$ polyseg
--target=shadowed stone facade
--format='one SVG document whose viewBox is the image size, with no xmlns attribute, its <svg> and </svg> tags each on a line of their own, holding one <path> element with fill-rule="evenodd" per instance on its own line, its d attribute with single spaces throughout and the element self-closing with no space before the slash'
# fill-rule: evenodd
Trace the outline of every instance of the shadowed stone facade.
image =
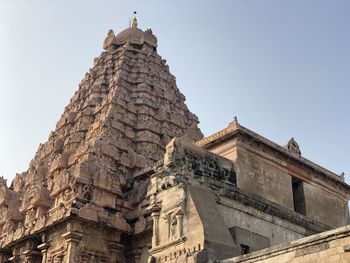
<svg viewBox="0 0 350 263">
<path fill-rule="evenodd" d="M 4 179 L 0 179 L 0 262 L 26 262 L 30 263 L 63 262 L 133 262 L 210 262 L 227 259 L 231 262 L 242 262 L 230 258 L 346 225 L 348 221 L 348 202 L 350 190 L 344 179 L 302 157 L 297 142 L 292 138 L 284 148 L 239 125 L 236 119 L 225 129 L 204 139 L 198 125 L 198 118 L 186 108 L 184 95 L 179 91 L 166 63 L 157 53 L 157 39 L 150 30 L 142 31 L 134 18 L 132 26 L 116 35 L 110 30 L 103 44 L 104 50 L 82 81 L 47 142 L 40 146 L 27 171 L 16 176 L 9 189 Z"/>
</svg>

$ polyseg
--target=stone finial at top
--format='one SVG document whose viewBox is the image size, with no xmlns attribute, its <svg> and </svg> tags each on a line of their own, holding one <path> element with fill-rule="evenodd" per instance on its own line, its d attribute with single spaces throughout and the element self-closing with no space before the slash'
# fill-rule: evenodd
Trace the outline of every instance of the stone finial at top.
<svg viewBox="0 0 350 263">
<path fill-rule="evenodd" d="M 135 10 L 133 13 L 132 19 L 130 23 L 130 27 L 135 28 L 137 28 L 138 24 L 138 22 L 136 16 L 137 12 Z"/>
<path fill-rule="evenodd" d="M 300 156 L 301 154 L 301 152 L 298 144 L 293 137 L 288 141 L 288 143 L 285 147 L 290 153 L 295 154 Z"/>
<path fill-rule="evenodd" d="M 343 172 L 339 175 L 342 180 L 345 181 L 345 173 Z"/>
<path fill-rule="evenodd" d="M 238 124 L 238 120 L 237 116 L 234 116 L 233 120 L 230 122 L 228 126 L 232 126 L 236 125 L 236 127 L 239 123 Z"/>
<path fill-rule="evenodd" d="M 138 23 L 135 16 L 136 12 L 134 12 L 132 20 L 130 22 L 130 26 L 122 31 L 116 35 L 114 34 L 113 30 L 109 30 L 108 34 L 104 41 L 103 46 L 105 50 L 117 48 L 126 44 L 127 43 L 134 45 L 138 45 L 138 46 L 146 44 L 154 50 L 156 51 L 157 45 L 157 37 L 153 34 L 152 30 L 148 29 L 144 31 L 137 27 Z"/>
</svg>

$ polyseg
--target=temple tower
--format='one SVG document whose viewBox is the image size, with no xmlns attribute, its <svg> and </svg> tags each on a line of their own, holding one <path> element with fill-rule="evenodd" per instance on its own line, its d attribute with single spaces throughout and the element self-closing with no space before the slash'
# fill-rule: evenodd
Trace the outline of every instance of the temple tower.
<svg viewBox="0 0 350 263">
<path fill-rule="evenodd" d="M 202 138 L 202 134 L 197 126 L 198 118 L 190 112 L 185 104 L 185 98 L 176 85 L 175 77 L 170 73 L 165 61 L 157 53 L 157 39 L 150 30 L 143 31 L 137 27 L 137 21 L 135 17 L 128 28 L 116 35 L 110 30 L 103 44 L 104 51 L 94 61 L 93 66 L 86 74 L 46 143 L 41 144 L 27 171 L 16 176 L 10 188 L 6 188 L 6 182 L 0 181 L 0 232 L 1 262 L 125 262 L 125 250 L 130 250 L 127 256 L 137 263 L 138 253 L 125 247 L 122 237 L 134 232 L 134 219 L 138 217 L 138 212 L 131 199 L 126 198 L 125 193 L 137 187 L 140 196 L 146 197 L 146 184 L 135 186 L 134 179 L 139 173 L 158 160 L 162 159 L 166 144 L 174 137 L 182 137 L 195 141 Z"/>
<path fill-rule="evenodd" d="M 350 187 L 344 180 L 344 174 L 338 175 L 303 157 L 299 145 L 293 138 L 283 147 L 242 126 L 236 118 L 225 128 L 205 138 L 198 127 L 198 118 L 185 106 L 185 98 L 178 89 L 166 63 L 157 53 L 157 40 L 150 29 L 145 31 L 138 28 L 137 18 L 133 17 L 130 27 L 116 35 L 110 30 L 103 44 L 104 50 L 87 73 L 46 143 L 41 144 L 27 171 L 16 176 L 9 189 L 4 179 L 0 176 L 0 262 L 33 263 L 147 263 L 266 262 L 303 262 L 327 255 L 330 261 L 342 258 L 348 259 L 350 231 L 349 222 L 348 201 L 350 197 Z"/>
</svg>

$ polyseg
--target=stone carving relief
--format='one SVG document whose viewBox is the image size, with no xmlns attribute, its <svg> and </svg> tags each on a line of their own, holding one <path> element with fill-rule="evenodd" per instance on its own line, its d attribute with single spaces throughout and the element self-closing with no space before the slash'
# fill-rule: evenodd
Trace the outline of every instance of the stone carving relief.
<svg viewBox="0 0 350 263">
<path fill-rule="evenodd" d="M 166 176 L 156 176 L 151 179 L 151 188 L 149 192 L 148 193 L 149 195 L 153 195 L 160 191 L 165 190 L 174 186 L 178 186 L 181 187 L 181 182 L 180 185 L 177 181 L 175 176 L 173 175 L 170 175 Z"/>
<path fill-rule="evenodd" d="M 67 188 L 70 184 L 71 177 L 67 170 L 62 173 L 56 174 L 50 182 L 49 186 L 48 184 L 48 189 L 51 189 L 51 196 L 55 196 L 61 191 L 62 191 Z"/>
<path fill-rule="evenodd" d="M 166 229 L 166 233 L 162 234 L 166 234 L 167 240 L 168 241 L 173 241 L 178 239 L 182 237 L 183 233 L 183 219 L 184 211 L 185 199 L 183 196 L 183 198 L 179 200 L 172 206 L 167 209 L 163 209 L 161 212 L 161 218 L 162 218 L 165 225 L 161 226 L 163 231 L 164 230 Z"/>
<path fill-rule="evenodd" d="M 144 210 L 148 204 L 145 196 L 150 181 L 148 177 L 135 180 L 134 176 L 146 166 L 163 158 L 165 144 L 172 138 L 181 136 L 191 127 L 188 137 L 202 136 L 197 128 L 198 118 L 190 112 L 185 104 L 185 99 L 176 86 L 175 78 L 170 73 L 165 61 L 156 53 L 157 41 L 151 30 L 143 31 L 139 29 L 134 29 L 131 41 L 128 30 L 121 35 L 116 35 L 110 30 L 103 44 L 104 52 L 94 60 L 93 66 L 81 81 L 80 85 L 46 143 L 40 145 L 35 156 L 30 164 L 27 172 L 17 175 L 11 188 L 0 187 L 0 229 L 1 233 L 0 244 L 9 244 L 17 239 L 29 237 L 35 232 L 45 231 L 58 221 L 62 222 L 71 215 L 82 218 L 86 221 L 102 223 L 122 233 L 131 233 L 132 229 L 126 218 L 132 222 L 137 219 L 134 228 L 134 233 L 141 233 L 147 230 L 147 214 Z M 176 210 L 168 212 L 170 232 L 169 240 L 175 240 L 183 234 L 179 228 L 182 224 L 181 213 Z M 154 186 L 156 192 L 178 185 L 173 175 L 159 179 Z M 47 250 L 48 262 L 59 262 L 66 261 L 66 251 L 53 254 Z M 90 252 L 80 259 L 90 262 L 104 262 L 108 260 L 99 255 Z M 134 195 L 129 195 L 130 199 L 125 201 L 126 193 L 137 188 Z M 132 210 L 140 205 L 140 211 Z"/>
<path fill-rule="evenodd" d="M 92 201 L 93 197 L 93 189 L 92 185 L 89 185 L 87 184 L 82 186 L 82 198 L 89 202 Z"/>
<path fill-rule="evenodd" d="M 27 190 L 26 194 L 23 197 L 21 209 L 21 211 L 25 211 L 32 208 L 37 208 L 39 207 L 46 210 L 50 207 L 52 203 L 52 199 L 51 199 L 49 194 L 50 194 L 46 187 L 38 185 L 36 185 Z"/>
<path fill-rule="evenodd" d="M 151 197 L 150 199 L 153 204 L 149 206 L 148 210 L 151 214 L 153 221 L 153 226 L 152 249 L 153 249 L 159 246 L 165 246 L 173 242 L 183 239 L 184 231 L 184 218 L 186 198 L 184 189 L 180 188 L 168 190 L 164 187 L 160 187 L 160 188 L 156 186 L 157 189 L 164 191 L 162 196 L 167 196 L 164 201 L 156 192 Z M 152 177 L 153 183 L 159 183 L 156 179 Z M 168 191 L 172 191 L 172 193 L 164 194 L 164 193 Z M 156 203 L 162 203 L 162 207 L 158 204 Z"/>
<path fill-rule="evenodd" d="M 295 154 L 300 156 L 301 154 L 301 153 L 298 143 L 294 140 L 293 136 L 288 142 L 287 146 L 286 147 L 290 153 Z"/>
<path fill-rule="evenodd" d="M 47 259 L 48 263 L 63 263 L 64 261 L 65 250 L 63 247 L 61 248 L 57 251 L 55 251 L 48 256 Z"/>
</svg>

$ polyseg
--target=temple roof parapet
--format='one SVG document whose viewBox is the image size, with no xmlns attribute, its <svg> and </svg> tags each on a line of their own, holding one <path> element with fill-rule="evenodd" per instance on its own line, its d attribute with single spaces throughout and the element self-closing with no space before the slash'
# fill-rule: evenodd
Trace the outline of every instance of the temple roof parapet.
<svg viewBox="0 0 350 263">
<path fill-rule="evenodd" d="M 284 155 L 288 158 L 303 164 L 312 169 L 316 171 L 346 188 L 349 193 L 350 191 L 350 186 L 344 182 L 344 177 L 340 176 L 317 164 L 307 159 L 301 155 L 299 147 L 293 137 L 285 147 L 281 146 L 241 125 L 235 117 L 235 120 L 228 125 L 228 127 L 217 132 L 196 142 L 197 146 L 207 149 L 219 144 L 225 140 L 234 137 L 238 134 L 244 134 L 261 143 L 272 148 L 280 153 Z"/>
</svg>

